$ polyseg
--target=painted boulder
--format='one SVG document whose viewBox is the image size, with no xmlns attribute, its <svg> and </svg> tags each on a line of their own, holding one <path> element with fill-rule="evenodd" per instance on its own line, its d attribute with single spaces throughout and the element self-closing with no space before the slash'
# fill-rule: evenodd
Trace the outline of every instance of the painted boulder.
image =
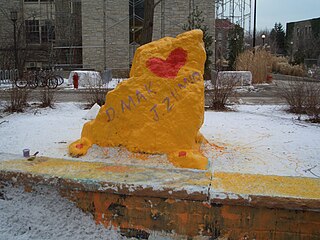
<svg viewBox="0 0 320 240">
<path fill-rule="evenodd" d="M 203 41 L 203 34 L 201 30 L 193 30 L 179 35 L 175 38 L 167 37 L 142 46 L 138 48 L 134 57 L 129 79 L 122 82 L 112 91 L 107 94 L 105 104 L 101 108 L 96 118 L 84 125 L 80 139 L 69 145 L 69 151 L 72 156 L 80 156 L 86 154 L 87 150 L 94 144 L 101 146 L 125 146 L 129 151 L 156 154 L 166 153 L 169 161 L 178 167 L 202 169 L 207 169 L 208 160 L 200 151 L 200 146 L 205 140 L 199 131 L 204 119 L 204 83 L 203 78 L 204 64 L 206 57 Z"/>
</svg>

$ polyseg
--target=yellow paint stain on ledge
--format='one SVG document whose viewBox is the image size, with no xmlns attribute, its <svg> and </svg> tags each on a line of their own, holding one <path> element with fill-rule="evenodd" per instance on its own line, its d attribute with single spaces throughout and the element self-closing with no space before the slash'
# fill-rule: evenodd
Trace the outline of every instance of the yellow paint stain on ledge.
<svg viewBox="0 0 320 240">
<path fill-rule="evenodd" d="M 26 160 L 16 160 L 0 162 L 0 171 L 7 172 L 12 172 L 30 174 L 36 176 L 49 177 L 55 177 L 85 182 L 108 183 L 115 185 L 122 184 L 131 184 L 139 187 L 140 185 L 149 186 L 161 186 L 161 188 L 180 189 L 185 187 L 208 188 L 210 181 L 210 176 L 204 171 L 197 171 L 177 169 L 167 169 L 153 168 L 141 166 L 123 165 L 116 165 L 100 162 L 89 162 L 41 157 L 31 162 Z"/>
<path fill-rule="evenodd" d="M 234 173 L 220 172 L 215 172 L 213 176 L 212 187 L 215 191 L 233 193 L 237 194 L 252 195 L 258 195 L 278 197 L 288 197 L 308 199 L 316 199 L 320 200 L 320 179 L 313 178 L 299 177 L 272 176 L 268 175 Z"/>
<path fill-rule="evenodd" d="M 38 157 L 37 159 L 31 162 L 26 160 L 19 160 L 7 161 L 0 163 L 0 170 L 18 172 L 23 172 L 30 173 L 36 175 L 55 177 L 53 176 L 71 179 L 89 179 L 101 181 L 112 177 L 114 181 L 122 179 L 126 174 L 131 173 L 138 173 L 142 171 L 141 169 L 124 166 L 111 166 L 101 162 L 90 162 L 76 161 L 60 159 L 55 159 L 43 157 Z"/>
<path fill-rule="evenodd" d="M 214 172 L 212 181 L 209 172 L 201 171 L 179 170 L 151 168 L 140 166 L 112 165 L 100 162 L 86 162 L 40 157 L 31 162 L 24 160 L 19 160 L 5 161 L 0 163 L 0 171 L 7 172 L 13 172 L 31 174 L 36 176 L 59 177 L 67 179 L 90 181 L 118 183 L 129 183 L 135 185 L 146 183 L 150 185 L 155 184 L 172 190 L 185 188 L 187 189 L 191 186 L 198 187 L 209 188 L 211 182 L 211 192 L 241 195 L 249 195 L 273 197 L 288 197 L 300 199 L 311 199 L 320 200 L 320 179 L 315 178 L 295 177 L 274 176 L 249 174 L 218 172 Z"/>
</svg>

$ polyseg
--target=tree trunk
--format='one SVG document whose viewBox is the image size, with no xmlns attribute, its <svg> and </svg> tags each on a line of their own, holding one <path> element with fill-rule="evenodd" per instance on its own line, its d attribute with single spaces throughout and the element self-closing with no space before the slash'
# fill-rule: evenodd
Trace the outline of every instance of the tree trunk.
<svg viewBox="0 0 320 240">
<path fill-rule="evenodd" d="M 153 25 L 154 11 L 155 3 L 154 5 L 154 0 L 145 0 L 144 3 L 144 18 L 143 27 L 141 35 L 141 45 L 143 45 L 152 41 Z"/>
</svg>

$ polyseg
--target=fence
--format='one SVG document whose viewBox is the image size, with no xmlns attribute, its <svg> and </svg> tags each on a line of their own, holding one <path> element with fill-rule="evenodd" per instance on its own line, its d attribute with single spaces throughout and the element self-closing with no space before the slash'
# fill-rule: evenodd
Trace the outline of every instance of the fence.
<svg viewBox="0 0 320 240">
<path fill-rule="evenodd" d="M 17 79 L 18 75 L 18 70 L 16 69 L 13 69 L 9 70 L 0 70 L 0 85 L 3 84 L 8 84 L 12 83 Z"/>
</svg>

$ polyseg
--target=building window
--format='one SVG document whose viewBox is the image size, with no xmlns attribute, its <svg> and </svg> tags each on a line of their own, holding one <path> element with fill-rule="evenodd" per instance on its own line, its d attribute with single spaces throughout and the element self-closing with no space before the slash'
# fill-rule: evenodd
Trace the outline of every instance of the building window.
<svg viewBox="0 0 320 240">
<path fill-rule="evenodd" d="M 48 20 L 40 20 L 42 21 L 36 20 L 27 20 L 25 21 L 26 29 L 26 41 L 27 43 L 36 44 L 47 43 L 53 41 L 55 38 L 55 33 L 54 29 L 55 29 L 52 23 L 52 21 Z"/>
<path fill-rule="evenodd" d="M 55 35 L 54 26 L 53 26 L 51 21 L 49 20 L 44 20 L 46 21 L 41 21 L 41 27 L 40 25 L 41 31 L 41 43 L 45 43 L 53 41 L 55 39 Z"/>
<path fill-rule="evenodd" d="M 39 24 L 39 20 L 25 20 L 26 32 L 26 42 L 29 43 L 39 44 L 40 42 L 40 33 Z"/>
</svg>

